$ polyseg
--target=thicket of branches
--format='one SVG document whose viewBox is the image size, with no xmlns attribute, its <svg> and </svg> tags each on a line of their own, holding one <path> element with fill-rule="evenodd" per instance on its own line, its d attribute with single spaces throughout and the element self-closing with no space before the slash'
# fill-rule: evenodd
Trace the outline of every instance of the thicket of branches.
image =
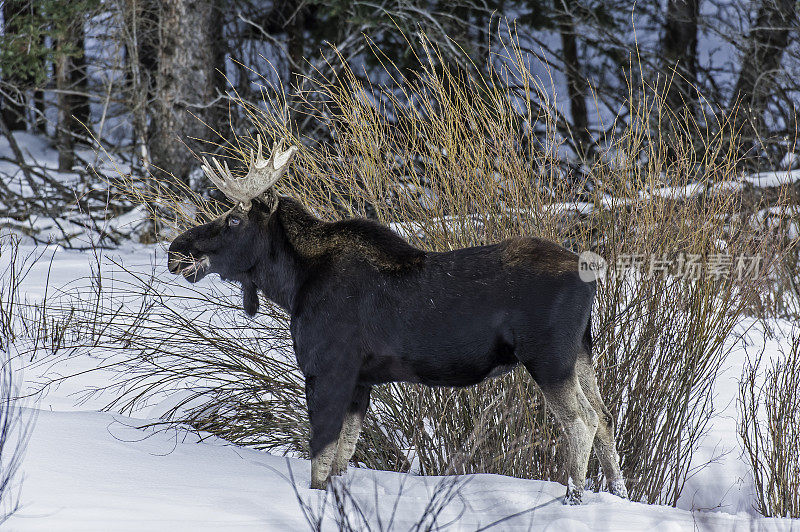
<svg viewBox="0 0 800 532">
<path fill-rule="evenodd" d="M 197 192 L 209 189 L 190 150 L 210 149 L 193 139 L 207 137 L 207 126 L 226 136 L 247 127 L 248 115 L 230 101 L 234 98 L 261 105 L 260 74 L 295 94 L 337 74 L 336 56 L 359 66 L 352 74 L 362 81 L 385 81 L 384 59 L 404 72 L 419 70 L 420 63 L 403 39 L 417 40 L 422 33 L 439 49 L 450 69 L 468 71 L 471 63 L 482 67 L 497 62 L 498 35 L 515 36 L 522 54 L 548 87 L 546 91 L 526 91 L 524 86 L 507 85 L 528 107 L 549 109 L 564 149 L 558 161 L 569 172 L 583 174 L 601 153 L 608 134 L 618 134 L 637 120 L 627 102 L 628 78 L 653 80 L 663 94 L 664 113 L 697 123 L 698 128 L 681 129 L 682 120 L 644 123 L 654 138 L 726 134 L 737 153 L 737 164 L 752 169 L 792 165 L 798 95 L 797 3 L 790 0 L 731 0 L 603 1 L 522 0 L 515 2 L 460 0 L 455 2 L 304 0 L 165 0 L 107 1 L 12 0 L 2 3 L 3 31 L 0 40 L 0 124 L 5 135 L 24 130 L 46 135 L 58 150 L 57 170 L 78 172 L 77 179 L 64 185 L 52 164 L 44 168 L 21 149 L 13 149 L 11 161 L 19 169 L 4 178 L 0 214 L 5 225 L 45 241 L 52 233 L 69 244 L 82 229 L 103 245 L 114 245 L 129 234 L 102 221 L 134 207 L 97 192 L 95 171 L 108 172 L 88 150 L 94 136 L 118 156 L 136 179 L 144 183 L 173 176 Z M 291 99 L 283 104 L 290 129 L 299 135 L 329 143 L 328 130 Z M 27 221 L 31 211 L 61 220 L 49 232 Z M 547 126 L 521 123 L 538 143 L 548 136 Z M 159 229 L 151 224 L 134 231 L 139 238 L 152 239 Z M 379 60 L 368 48 L 377 46 L 385 57 Z M 717 114 L 726 115 L 726 124 L 714 122 Z M 549 105 L 557 92 L 559 107 Z"/>
<path fill-rule="evenodd" d="M 779 358 L 770 360 L 762 353 L 758 355 L 745 366 L 739 386 L 739 435 L 744 446 L 745 454 L 751 465 L 757 500 L 753 506 L 764 516 L 800 518 L 800 415 L 800 397 L 797 392 L 800 385 L 800 336 L 795 336 L 786 350 L 779 354 Z"/>
<path fill-rule="evenodd" d="M 0 269 L 0 526 L 4 523 L 19 509 L 22 483 L 22 475 L 20 470 L 32 430 L 34 420 L 30 410 L 26 410 L 20 396 L 20 383 L 12 368 L 16 364 L 10 353 L 10 345 L 19 333 L 27 338 L 31 337 L 23 332 L 24 326 L 20 329 L 27 306 L 20 294 L 20 288 L 32 265 L 41 258 L 42 253 L 36 251 L 27 254 L 19 251 L 19 238 L 4 236 L 0 239 L 0 253 L 8 258 L 4 268 Z"/>
</svg>

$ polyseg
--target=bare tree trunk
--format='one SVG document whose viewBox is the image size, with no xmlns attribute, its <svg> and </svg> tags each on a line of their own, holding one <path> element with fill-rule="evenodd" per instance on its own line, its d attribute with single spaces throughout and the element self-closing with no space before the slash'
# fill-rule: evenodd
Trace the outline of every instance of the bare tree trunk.
<svg viewBox="0 0 800 532">
<path fill-rule="evenodd" d="M 734 139 L 738 155 L 746 160 L 753 160 L 752 149 L 757 147 L 763 133 L 763 118 L 769 96 L 774 88 L 776 75 L 779 71 L 783 54 L 789 43 L 790 33 L 797 25 L 796 0 L 762 0 L 760 5 L 755 23 L 750 32 L 747 43 L 742 55 L 740 72 L 729 105 L 733 117 L 738 139 Z"/>
<path fill-rule="evenodd" d="M 47 135 L 46 105 L 45 92 L 41 87 L 37 87 L 33 92 L 33 126 L 34 132 L 44 135 Z M 44 35 L 40 35 L 39 45 L 43 50 L 46 46 L 46 40 Z M 43 58 L 41 68 L 46 73 L 45 77 L 48 77 L 47 72 L 48 60 Z"/>
<path fill-rule="evenodd" d="M 584 77 L 581 61 L 579 57 L 575 23 L 572 13 L 566 11 L 566 2 L 564 6 L 565 11 L 558 14 L 558 28 L 561 40 L 563 62 L 570 105 L 571 121 L 571 133 L 579 157 L 586 158 L 591 152 L 591 140 L 588 130 L 588 114 L 586 100 L 589 90 L 588 85 Z"/>
<path fill-rule="evenodd" d="M 286 13 L 291 13 L 291 17 L 286 23 L 287 44 L 290 94 L 289 99 L 289 119 L 292 124 L 296 124 L 299 117 L 298 112 L 298 107 L 300 100 L 299 93 L 302 89 L 303 81 L 301 68 L 305 55 L 304 45 L 305 41 L 304 36 L 308 13 L 303 0 L 292 0 L 289 4 L 289 9 Z"/>
<path fill-rule="evenodd" d="M 76 19 L 69 24 L 62 39 L 55 40 L 55 61 L 54 70 L 56 80 L 58 116 L 56 142 L 59 155 L 59 171 L 70 171 L 75 163 L 74 148 L 76 138 L 85 135 L 90 117 L 89 112 L 88 86 L 85 53 L 85 37 L 83 17 L 79 14 Z"/>
<path fill-rule="evenodd" d="M 35 110 L 33 127 L 35 132 L 43 135 L 47 135 L 47 122 L 45 117 L 46 109 L 46 103 L 43 89 L 38 89 L 34 91 L 34 110 Z"/>
<path fill-rule="evenodd" d="M 138 158 L 137 169 L 141 170 L 141 176 L 149 176 L 151 167 L 151 159 L 149 147 L 148 113 L 154 94 L 157 75 L 158 33 L 158 6 L 154 0 L 118 0 L 116 6 L 122 21 L 120 39 L 124 42 L 125 50 L 127 93 L 125 98 L 132 117 L 134 151 Z"/>
<path fill-rule="evenodd" d="M 680 116 L 681 110 L 690 116 L 695 116 L 697 111 L 698 96 L 696 88 L 697 80 L 697 68 L 698 20 L 700 0 L 668 0 L 666 16 L 661 43 L 661 50 L 663 65 L 663 69 L 672 79 L 665 96 L 665 103 L 670 110 Z"/>
<path fill-rule="evenodd" d="M 164 0 L 159 3 L 157 71 L 151 113 L 151 133 L 149 137 L 149 149 L 154 167 L 169 173 L 186 183 L 192 170 L 196 167 L 195 160 L 183 142 L 195 150 L 205 150 L 205 145 L 192 141 L 190 137 L 201 138 L 213 138 L 213 132 L 199 120 L 217 128 L 217 113 L 214 103 L 219 87 L 219 77 L 215 70 L 225 66 L 218 64 L 220 39 L 222 32 L 222 18 L 213 0 Z"/>
<path fill-rule="evenodd" d="M 85 34 L 84 21 L 81 15 L 80 14 L 70 27 L 69 36 L 71 43 L 71 47 L 74 52 L 71 58 L 70 85 L 72 101 L 71 105 L 74 118 L 71 123 L 73 133 L 82 136 L 86 136 L 86 127 L 90 127 L 90 109 L 87 64 L 85 52 Z"/>
<path fill-rule="evenodd" d="M 25 130 L 26 126 L 25 115 L 26 106 L 24 90 L 30 85 L 30 80 L 26 76 L 11 72 L 4 72 L 4 81 L 7 87 L 5 91 L 7 94 L 2 96 L 2 111 L 4 122 L 11 131 Z M 2 3 L 2 8 L 4 24 L 4 32 L 6 36 L 18 36 L 13 42 L 18 45 L 12 53 L 25 54 L 25 37 L 22 33 L 25 25 L 24 19 L 32 13 L 33 7 L 29 0 L 8 0 Z"/>
<path fill-rule="evenodd" d="M 55 46 L 56 52 L 56 59 L 54 65 L 54 73 L 56 82 L 58 115 L 56 137 L 56 147 L 58 151 L 58 167 L 60 171 L 70 171 L 74 164 L 74 138 L 72 134 L 73 128 L 73 111 L 72 104 L 73 100 L 69 94 L 71 74 L 71 64 L 70 57 L 64 52 L 64 42 L 57 42 Z"/>
</svg>

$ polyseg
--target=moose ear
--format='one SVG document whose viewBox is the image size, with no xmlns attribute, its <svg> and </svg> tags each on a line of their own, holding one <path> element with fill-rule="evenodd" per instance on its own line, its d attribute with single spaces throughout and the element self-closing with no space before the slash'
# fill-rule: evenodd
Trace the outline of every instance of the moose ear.
<svg viewBox="0 0 800 532">
<path fill-rule="evenodd" d="M 246 314 L 251 317 L 255 316 L 259 307 L 259 303 L 258 290 L 255 284 L 251 281 L 242 281 L 243 299 L 243 307 Z"/>
</svg>

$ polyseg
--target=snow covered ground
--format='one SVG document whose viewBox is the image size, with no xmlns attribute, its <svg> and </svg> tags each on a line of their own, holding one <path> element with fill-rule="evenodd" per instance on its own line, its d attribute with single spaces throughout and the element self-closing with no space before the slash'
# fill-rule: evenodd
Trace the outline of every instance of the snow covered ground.
<svg viewBox="0 0 800 532">
<path fill-rule="evenodd" d="M 297 496 L 316 507 L 322 494 L 308 489 L 310 462 L 234 446 L 224 441 L 177 430 L 156 432 L 142 427 L 157 410 L 138 411 L 135 418 L 99 411 L 109 400 L 101 396 L 80 403 L 80 390 L 103 384 L 109 375 L 91 371 L 63 382 L 29 403 L 29 410 L 35 424 L 22 468 L 21 508 L 5 526 L 8 530 L 75 531 L 158 530 L 308 530 Z M 716 462 L 698 472 L 690 481 L 677 509 L 624 501 L 606 493 L 586 494 L 586 505 L 566 508 L 560 501 L 565 489 L 561 484 L 479 474 L 467 478 L 457 497 L 443 511 L 439 523 L 453 522 L 449 530 L 477 530 L 509 516 L 517 515 L 494 525 L 491 530 L 800 530 L 800 521 L 760 518 L 753 510 L 752 483 L 736 437 L 736 387 L 745 355 L 762 350 L 778 357 L 780 340 L 765 342 L 757 328 L 753 326 L 729 357 L 727 369 L 719 376 L 715 399 L 717 414 L 697 458 L 701 461 L 717 456 Z M 394 508 L 394 530 L 408 530 L 417 520 L 442 479 L 352 468 L 343 480 L 368 515 L 380 514 L 386 523 Z M 21 291 L 30 300 L 43 298 L 48 281 L 48 291 L 90 274 L 91 253 L 51 249 L 53 260 L 40 260 L 26 278 Z M 164 273 L 163 251 L 140 246 L 106 254 L 102 269 L 112 270 L 111 260 L 121 261 L 129 268 L 149 273 L 154 266 Z M 21 373 L 25 389 L 33 389 L 45 373 L 75 374 L 97 365 L 90 355 L 69 358 L 55 366 L 29 364 Z M 776 323 L 777 329 L 788 335 L 792 324 Z M 329 516 L 326 528 L 335 530 L 335 523 Z M 0 272 L 9 259 L 0 255 Z"/>
</svg>

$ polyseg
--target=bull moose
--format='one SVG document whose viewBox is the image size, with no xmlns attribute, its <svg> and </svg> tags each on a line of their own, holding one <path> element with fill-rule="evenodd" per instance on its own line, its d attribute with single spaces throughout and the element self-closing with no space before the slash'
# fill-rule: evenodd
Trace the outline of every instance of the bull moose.
<svg viewBox="0 0 800 532">
<path fill-rule="evenodd" d="M 600 395 L 592 362 L 591 314 L 597 283 L 581 280 L 577 255 L 551 241 L 530 237 L 510 238 L 499 243 L 444 252 L 426 252 L 411 245 L 384 225 L 360 218 L 329 222 L 317 218 L 295 199 L 276 195 L 272 186 L 284 175 L 297 147 L 283 151 L 277 143 L 266 160 L 258 137 L 258 153 L 250 152 L 249 171 L 243 178 L 234 177 L 227 166 L 212 158 L 214 166 L 204 159 L 203 172 L 236 206 L 215 220 L 192 228 L 177 237 L 169 248 L 169 270 L 195 283 L 211 272 L 242 285 L 244 311 L 252 317 L 259 308 L 259 291 L 289 314 L 295 355 L 303 374 L 310 422 L 311 488 L 324 489 L 331 477 L 344 472 L 353 454 L 374 385 L 400 381 L 436 386 L 469 386 L 523 365 L 538 385 L 567 436 L 569 452 L 566 504 L 580 504 L 590 451 L 594 448 L 611 492 L 625 498 L 627 494 L 615 446 L 613 420 Z"/>
</svg>

